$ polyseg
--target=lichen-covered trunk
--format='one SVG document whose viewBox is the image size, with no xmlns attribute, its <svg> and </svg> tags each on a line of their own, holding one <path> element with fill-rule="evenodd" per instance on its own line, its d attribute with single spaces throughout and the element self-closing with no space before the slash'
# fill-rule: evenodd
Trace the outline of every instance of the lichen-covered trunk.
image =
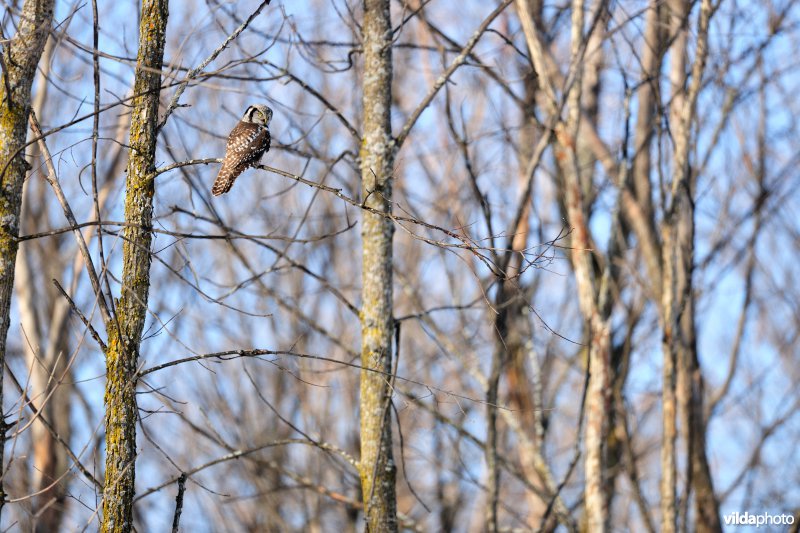
<svg viewBox="0 0 800 533">
<path fill-rule="evenodd" d="M 132 531 L 132 507 L 135 488 L 136 431 L 137 411 L 135 396 L 137 362 L 142 331 L 145 322 L 150 281 L 149 277 L 152 213 L 154 186 L 152 175 L 155 165 L 155 152 L 157 132 L 159 95 L 168 11 L 168 0 L 144 0 L 142 4 L 138 52 L 130 135 L 130 151 L 126 180 L 125 221 L 130 224 L 124 229 L 122 286 L 115 317 L 108 325 L 107 369 L 105 426 L 106 430 L 106 462 L 102 528 L 104 532 Z"/>
<path fill-rule="evenodd" d="M 31 107 L 31 89 L 36 70 L 52 23 L 54 0 L 27 0 L 23 4 L 16 35 L 3 48 L 2 79 L 0 83 L 0 406 L 3 400 L 2 375 L 5 367 L 6 341 L 10 320 L 10 306 L 14 283 L 14 271 L 18 246 L 19 222 L 22 194 L 22 187 L 27 169 L 24 153 L 29 115 Z M 2 470 L 4 462 L 3 454 L 6 432 L 4 421 L 0 421 L 0 480 L 5 477 Z M 0 482 L 0 514 L 7 498 Z"/>
<path fill-rule="evenodd" d="M 393 458 L 390 415 L 393 323 L 392 250 L 393 223 L 387 217 L 365 211 L 361 233 L 363 242 L 361 327 L 362 333 L 360 404 L 361 444 L 360 472 L 367 530 L 374 533 L 397 530 L 395 484 L 396 468 Z M 390 119 L 392 74 L 390 0 L 364 0 L 363 32 L 364 63 L 363 84 L 363 137 L 360 155 L 364 202 L 369 208 L 386 213 L 391 212 L 392 178 L 394 151 Z"/>
</svg>

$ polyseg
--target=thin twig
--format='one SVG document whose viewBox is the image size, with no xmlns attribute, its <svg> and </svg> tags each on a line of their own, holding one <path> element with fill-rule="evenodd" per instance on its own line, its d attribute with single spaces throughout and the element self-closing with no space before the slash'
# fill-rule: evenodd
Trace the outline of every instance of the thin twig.
<svg viewBox="0 0 800 533">
<path fill-rule="evenodd" d="M 251 349 L 253 350 L 229 350 L 192 356 L 171 361 L 142 370 L 138 372 L 138 379 L 157 371 L 173 366 L 186 363 L 211 359 L 217 359 L 224 361 L 244 357 L 258 357 L 266 355 L 283 356 L 288 356 L 331 363 L 369 372 L 380 374 L 411 384 L 415 385 L 456 398 L 486 405 L 485 401 L 456 393 L 415 380 L 380 370 L 363 367 L 359 364 L 318 355 L 301 353 L 284 350 Z M 505 411 L 507 407 L 500 405 L 493 406 Z"/>
<path fill-rule="evenodd" d="M 78 316 L 87 328 L 93 338 L 101 348 L 104 353 L 107 347 L 102 339 L 91 323 L 76 305 L 72 299 L 61 285 L 56 279 L 52 279 L 52 281 L 58 290 L 67 301 L 71 308 Z"/>
<path fill-rule="evenodd" d="M 483 22 L 474 33 L 461 52 L 452 62 L 448 68 L 441 74 L 429 91 L 408 119 L 395 140 L 395 149 L 399 149 L 404 142 L 417 121 L 423 112 L 429 105 L 441 88 L 449 79 L 458 68 L 465 62 L 469 55 L 489 26 L 505 9 L 514 0 L 504 0 Z"/>
<path fill-rule="evenodd" d="M 78 457 L 72 450 L 69 445 L 58 433 L 50 422 L 37 409 L 25 390 L 14 375 L 6 359 L 5 364 L 6 375 L 8 375 L 19 392 L 22 396 L 23 400 L 42 424 L 46 427 L 51 436 L 61 444 L 76 466 L 81 472 L 93 485 L 101 490 L 103 489 L 103 484 L 95 478 L 87 468 L 83 466 Z"/>
<path fill-rule="evenodd" d="M 30 126 L 35 136 L 39 138 L 39 145 L 46 163 L 48 172 L 43 177 L 52 187 L 67 219 L 71 226 L 77 227 L 77 221 L 59 183 L 49 150 L 34 112 L 32 109 L 29 118 Z M 107 303 L 94 267 L 88 247 L 80 230 L 75 228 L 74 232 L 81 255 L 82 254 L 89 277 L 96 296 L 104 323 L 109 324 L 111 317 Z"/>
<path fill-rule="evenodd" d="M 581 454 L 581 438 L 587 394 L 592 370 L 587 361 L 587 369 L 586 369 L 583 389 L 578 417 L 578 425 L 574 447 L 574 453 L 573 458 L 564 476 L 563 480 L 559 484 L 549 500 L 546 510 L 540 523 L 544 526 L 547 522 L 547 520 L 562 490 L 568 481 L 577 464 Z"/>
<path fill-rule="evenodd" d="M 220 46 L 216 49 L 202 62 L 196 67 L 188 72 L 177 88 L 169 104 L 161 121 L 156 127 L 156 131 L 162 129 L 169 117 L 177 106 L 181 96 L 190 82 L 200 74 L 202 73 L 206 66 L 214 60 L 233 40 L 237 38 L 260 13 L 265 6 L 269 4 L 271 0 L 264 0 L 252 14 L 231 34 L 226 39 Z"/>
<path fill-rule="evenodd" d="M 91 175 L 92 197 L 96 219 L 101 221 L 101 213 L 97 181 L 97 157 L 100 116 L 100 102 L 101 82 L 98 49 L 99 51 L 99 21 L 97 0 L 92 0 L 93 34 L 93 55 L 94 111 L 92 133 L 91 164 Z M 103 227 L 99 225 L 97 235 L 97 248 L 101 274 L 104 274 L 107 270 L 103 245 Z M 114 313 L 114 302 L 107 276 L 102 275 L 107 292 L 112 316 Z"/>
<path fill-rule="evenodd" d="M 186 481 L 188 476 L 184 473 L 182 473 L 177 480 L 178 486 L 178 492 L 176 498 L 176 506 L 173 518 L 172 529 L 172 533 L 178 533 L 180 517 L 182 512 Z"/>
</svg>

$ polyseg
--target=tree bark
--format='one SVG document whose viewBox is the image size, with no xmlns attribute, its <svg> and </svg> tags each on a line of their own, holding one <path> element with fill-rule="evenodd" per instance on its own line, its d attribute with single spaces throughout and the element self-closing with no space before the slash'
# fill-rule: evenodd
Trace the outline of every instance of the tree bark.
<svg viewBox="0 0 800 533">
<path fill-rule="evenodd" d="M 661 296 L 661 256 L 659 252 L 659 242 L 653 208 L 651 177 L 652 166 L 651 147 L 656 124 L 659 119 L 655 103 L 660 99 L 659 83 L 664 51 L 663 41 L 665 33 L 662 29 L 662 14 L 663 8 L 659 0 L 651 0 L 645 19 L 641 65 L 642 71 L 639 89 L 636 91 L 638 104 L 635 132 L 635 138 L 631 177 L 628 187 L 630 203 L 636 202 L 639 207 L 637 211 L 639 217 L 629 208 L 623 211 L 640 244 L 651 286 L 651 298 L 658 303 Z"/>
<path fill-rule="evenodd" d="M 142 4 L 138 52 L 130 137 L 130 152 L 126 179 L 125 222 L 132 224 L 123 231 L 123 265 L 121 295 L 116 307 L 116 315 L 107 326 L 108 333 L 106 394 L 106 464 L 102 532 L 132 531 L 133 526 L 132 507 L 135 490 L 136 431 L 137 409 L 135 395 L 136 381 L 135 377 L 142 332 L 145 322 L 150 281 L 149 276 L 152 215 L 154 184 L 152 173 L 155 168 L 155 157 L 161 77 L 159 72 L 162 67 L 168 11 L 168 0 L 144 0 Z"/>
<path fill-rule="evenodd" d="M 589 226 L 589 202 L 586 180 L 581 178 L 585 150 L 578 144 L 583 101 L 582 92 L 584 65 L 576 66 L 575 80 L 567 97 L 568 119 L 556 128 L 558 143 L 556 154 L 564 179 L 567 219 L 572 229 L 571 240 L 571 259 L 578 290 L 579 306 L 588 331 L 587 371 L 589 375 L 586 416 L 585 441 L 586 455 L 584 465 L 585 486 L 584 497 L 588 530 L 596 532 L 607 531 L 609 518 L 605 479 L 606 473 L 606 439 L 611 409 L 610 368 L 611 345 L 610 304 L 602 304 L 600 294 L 608 292 L 608 279 L 612 261 L 607 261 L 601 281 L 595 277 L 591 253 L 592 245 Z M 584 7 L 582 0 L 574 0 L 572 7 L 572 58 L 578 58 L 583 43 Z M 615 238 L 613 229 L 611 239 Z"/>
<path fill-rule="evenodd" d="M 361 447 L 360 472 L 367 530 L 374 533 L 397 530 L 396 496 L 395 491 L 396 468 L 393 458 L 390 409 L 391 391 L 393 316 L 392 255 L 393 222 L 385 216 L 365 211 L 361 232 L 363 245 L 361 331 L 362 335 L 360 401 Z M 393 161 L 395 151 L 390 122 L 392 69 L 390 7 L 390 0 L 364 0 L 363 32 L 364 65 L 363 82 L 363 136 L 360 154 L 364 204 L 369 208 L 385 214 L 391 211 Z"/>
<path fill-rule="evenodd" d="M 666 210 L 661 230 L 662 236 L 662 287 L 661 304 L 663 365 L 662 405 L 661 492 L 660 502 L 661 512 L 661 530 L 665 533 L 676 532 L 678 522 L 677 483 L 677 454 L 678 408 L 677 385 L 678 371 L 677 348 L 681 332 L 678 308 L 681 297 L 678 286 L 678 252 L 682 250 L 678 245 L 678 215 L 688 207 L 683 205 L 689 198 L 686 194 L 688 172 L 683 169 L 688 166 L 688 128 L 685 132 L 682 116 L 685 105 L 686 60 L 688 3 L 683 0 L 674 0 L 667 5 L 670 35 L 673 39 L 670 51 L 671 65 L 669 78 L 671 89 L 670 124 L 674 132 L 674 149 L 672 186 L 673 194 L 671 206 Z"/>
<path fill-rule="evenodd" d="M 686 140 L 685 154 L 675 161 L 686 162 L 680 171 L 685 174 L 677 186 L 673 183 L 673 192 L 680 200 L 677 213 L 678 285 L 676 293 L 680 295 L 679 314 L 680 341 L 677 345 L 678 381 L 682 390 L 681 421 L 686 431 L 688 491 L 693 491 L 695 505 L 694 530 L 701 533 L 714 533 L 722 531 L 718 502 L 715 495 L 705 447 L 706 426 L 704 416 L 704 382 L 697 351 L 695 315 L 694 262 L 696 174 L 688 163 L 688 146 L 691 133 L 690 125 L 696 114 L 697 102 L 708 53 L 708 36 L 710 20 L 714 10 L 710 0 L 705 0 L 701 3 L 698 23 L 696 53 L 692 69 L 691 85 L 688 89 L 681 132 Z M 686 494 L 683 500 L 688 501 L 690 494 Z"/>
<path fill-rule="evenodd" d="M 43 51 L 52 22 L 54 0 L 28 0 L 23 3 L 16 36 L 4 47 L 2 55 L 2 79 L 0 83 L 0 242 L 0 406 L 3 400 L 2 377 L 5 368 L 6 342 L 10 319 L 10 306 L 14 283 L 14 273 L 18 244 L 20 211 L 22 200 L 22 187 L 28 167 L 24 155 L 31 102 L 31 89 L 37 66 Z M 0 420 L 0 480 L 5 477 L 2 471 L 4 462 L 3 453 L 7 429 L 5 420 Z M 7 496 L 0 482 L 0 514 Z"/>
<path fill-rule="evenodd" d="M 710 0 L 704 0 L 700 6 L 695 57 L 692 65 L 690 85 L 686 86 L 686 40 L 689 4 L 683 0 L 676 0 L 669 4 L 676 36 L 673 47 L 673 63 L 670 79 L 673 93 L 672 97 L 671 120 L 675 145 L 670 201 L 665 213 L 663 227 L 663 264 L 662 303 L 664 366 L 664 444 L 662 450 L 662 531 L 674 531 L 677 527 L 675 443 L 677 420 L 681 421 L 685 433 L 687 452 L 687 489 L 683 499 L 686 503 L 695 490 L 695 530 L 707 532 L 722 531 L 718 507 L 705 451 L 705 423 L 703 417 L 703 380 L 697 356 L 693 275 L 694 270 L 695 206 L 696 175 L 692 170 L 689 159 L 691 126 L 696 117 L 696 108 L 708 52 L 708 31 L 713 9 Z M 684 522 L 688 520 L 688 511 L 683 510 Z"/>
</svg>

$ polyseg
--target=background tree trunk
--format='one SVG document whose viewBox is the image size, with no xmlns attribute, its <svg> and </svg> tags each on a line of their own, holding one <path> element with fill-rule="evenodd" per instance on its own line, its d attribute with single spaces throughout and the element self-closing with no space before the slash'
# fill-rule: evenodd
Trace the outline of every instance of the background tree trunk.
<svg viewBox="0 0 800 533">
<path fill-rule="evenodd" d="M 168 0 L 144 0 L 142 4 L 130 137 L 130 150 L 126 182 L 125 221 L 130 224 L 124 228 L 122 286 L 115 316 L 107 326 L 108 346 L 106 355 L 107 377 L 105 398 L 106 408 L 106 462 L 102 530 L 106 532 L 132 531 L 133 525 L 132 507 L 135 490 L 136 428 L 138 413 L 135 395 L 137 364 L 142 333 L 146 317 L 150 280 L 152 212 L 159 98 L 168 12 Z"/>
<path fill-rule="evenodd" d="M 31 107 L 31 89 L 36 70 L 48 36 L 53 16 L 54 0 L 26 0 L 23 4 L 16 35 L 4 47 L 2 55 L 2 82 L 0 86 L 0 412 L 3 404 L 3 377 L 6 361 L 7 334 L 10 322 L 10 310 L 19 232 L 23 182 L 28 168 L 24 151 L 28 127 L 28 117 Z M 0 420 L 0 480 L 6 477 L 3 471 L 5 442 L 7 429 L 5 420 Z M 6 500 L 6 494 L 0 481 L 0 516 Z"/>
<path fill-rule="evenodd" d="M 705 450 L 705 423 L 703 417 L 703 381 L 698 360 L 695 317 L 695 290 L 693 283 L 695 264 L 695 234 L 696 174 L 690 162 L 690 141 L 708 53 L 708 36 L 710 19 L 714 10 L 709 0 L 702 1 L 698 17 L 696 50 L 690 74 L 686 69 L 686 48 L 690 3 L 680 0 L 669 3 L 672 31 L 676 37 L 672 49 L 672 66 L 670 78 L 672 87 L 671 120 L 674 141 L 673 172 L 668 204 L 662 225 L 663 249 L 662 315 L 664 324 L 664 450 L 662 454 L 662 530 L 686 529 L 690 496 L 695 492 L 695 530 L 707 532 L 721 531 L 718 505 L 714 495 Z M 686 486 L 679 511 L 676 501 L 676 430 L 678 419 L 683 430 L 686 449 Z"/>
<path fill-rule="evenodd" d="M 44 279 L 57 279 L 63 271 L 72 266 L 77 270 L 83 264 L 70 257 L 59 253 L 60 248 L 66 244 L 67 236 L 63 235 L 46 244 L 41 242 L 22 243 L 18 249 L 15 283 L 21 325 L 25 338 L 23 349 L 26 365 L 30 370 L 30 398 L 39 413 L 63 440 L 69 441 L 71 434 L 70 411 L 73 405 L 72 368 L 74 360 L 68 340 L 69 305 L 52 283 L 41 283 L 37 273 L 40 268 Z M 33 522 L 29 527 L 38 532 L 58 531 L 68 503 L 66 498 L 70 480 L 68 455 L 46 425 L 38 418 L 31 428 L 31 439 L 33 443 L 33 473 L 29 491 L 38 495 L 32 503 Z M 49 189 L 37 171 L 32 169 L 23 187 L 23 203 L 21 213 L 21 228 L 23 233 L 32 233 L 36 227 L 47 227 L 52 225 L 46 208 Z M 32 96 L 32 112 L 41 117 L 48 92 L 48 79 L 55 39 L 49 38 L 45 46 L 34 85 L 38 89 Z M 28 152 L 32 168 L 44 173 L 49 168 L 37 143 Z"/>
</svg>

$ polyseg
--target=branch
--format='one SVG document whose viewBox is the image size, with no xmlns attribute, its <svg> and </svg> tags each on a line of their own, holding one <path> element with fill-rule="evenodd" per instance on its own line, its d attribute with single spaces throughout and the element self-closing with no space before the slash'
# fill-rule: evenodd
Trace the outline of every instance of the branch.
<svg viewBox="0 0 800 533">
<path fill-rule="evenodd" d="M 240 232 L 232 228 L 226 228 L 230 233 L 217 235 L 209 234 L 180 232 L 153 228 L 151 232 L 183 239 L 216 240 L 245 239 L 252 240 L 260 239 L 282 241 L 304 244 L 320 241 L 343 233 L 355 227 L 355 222 L 350 222 L 343 228 L 330 233 L 303 239 L 294 238 L 283 235 L 261 234 L 249 234 Z M 16 242 L 20 242 L 58 235 L 86 227 L 103 226 L 130 227 L 143 228 L 142 225 L 130 222 L 106 220 L 93 220 L 50 230 L 21 236 L 16 238 Z M 115 234 L 112 230 L 105 233 Z M 176 209 L 175 212 L 184 212 Z"/>
<path fill-rule="evenodd" d="M 56 279 L 52 279 L 52 281 L 60 293 L 64 296 L 71 308 L 78 316 L 87 328 L 91 335 L 101 348 L 104 353 L 107 347 L 107 346 L 93 327 L 90 322 L 76 305 L 72 299 L 61 285 Z"/>
<path fill-rule="evenodd" d="M 480 252 L 488 248 L 475 245 L 471 240 L 448 229 L 415 218 L 395 215 L 390 212 L 383 212 L 347 196 L 343 193 L 341 188 L 330 187 L 321 183 L 306 179 L 286 171 L 265 165 L 258 164 L 255 168 L 289 178 L 305 185 L 319 189 L 332 194 L 350 205 L 379 216 L 388 218 L 392 220 L 413 238 L 438 247 L 462 249 L 472 252 L 495 276 L 502 277 L 502 273 L 490 258 Z M 459 241 L 459 244 L 434 240 L 414 233 L 404 226 L 403 223 L 409 223 L 442 233 L 454 240 Z M 175 163 L 155 170 L 152 175 L 154 177 L 173 169 L 196 164 L 207 164 L 223 161 L 218 158 L 207 158 Z"/>
<path fill-rule="evenodd" d="M 177 480 L 178 486 L 178 492 L 176 498 L 176 508 L 174 514 L 172 528 L 172 533 L 178 533 L 179 529 L 179 522 L 183 507 L 183 502 L 185 490 L 185 484 L 188 476 L 184 473 L 182 473 Z"/>
<path fill-rule="evenodd" d="M 33 110 L 30 112 L 29 121 L 31 129 L 38 140 L 48 171 L 44 176 L 45 180 L 51 185 L 62 208 L 65 216 L 72 227 L 78 227 L 77 222 L 58 181 L 56 172 L 52 162 L 51 156 L 37 119 Z M 103 320 L 105 324 L 110 323 L 111 317 L 105 298 L 86 243 L 82 233 L 79 229 L 73 229 L 80 252 L 83 257 L 90 280 L 97 299 Z"/>
<path fill-rule="evenodd" d="M 190 82 L 192 80 L 202 73 L 206 66 L 214 60 L 241 32 L 245 30 L 248 26 L 260 13 L 265 6 L 269 4 L 271 0 L 264 0 L 254 12 L 216 49 L 202 62 L 195 68 L 188 72 L 183 81 L 180 82 L 169 104 L 161 121 L 156 128 L 158 132 L 165 124 L 169 117 L 177 106 L 181 96 Z"/>
<path fill-rule="evenodd" d="M 504 0 L 483 22 L 468 41 L 459 55 L 455 58 L 451 64 L 440 76 L 406 122 L 399 134 L 395 140 L 395 150 L 399 150 L 422 113 L 430 104 L 433 99 L 441 88 L 449 79 L 453 74 L 466 60 L 477 43 L 490 25 L 505 9 L 514 0 Z"/>
<path fill-rule="evenodd" d="M 230 350 L 192 356 L 167 362 L 150 368 L 139 371 L 137 379 L 165 368 L 189 362 L 211 359 L 218 359 L 222 361 L 244 357 L 257 357 L 267 355 L 288 356 L 331 363 L 378 374 L 407 383 L 422 387 L 430 392 L 435 391 L 456 398 L 485 405 L 485 401 L 456 393 L 415 380 L 379 370 L 363 367 L 359 364 L 318 355 L 301 353 L 284 350 L 253 349 L 251 350 Z M 495 405 L 499 410 L 508 411 L 508 408 L 502 405 Z"/>
<path fill-rule="evenodd" d="M 24 401 L 38 419 L 47 429 L 50 434 L 61 444 L 76 466 L 86 478 L 88 480 L 101 491 L 103 490 L 103 484 L 95 478 L 87 468 L 83 466 L 78 457 L 71 449 L 69 445 L 58 433 L 52 425 L 35 406 L 33 401 L 29 397 L 13 373 L 6 360 L 4 365 L 8 375 L 22 396 Z"/>
</svg>

